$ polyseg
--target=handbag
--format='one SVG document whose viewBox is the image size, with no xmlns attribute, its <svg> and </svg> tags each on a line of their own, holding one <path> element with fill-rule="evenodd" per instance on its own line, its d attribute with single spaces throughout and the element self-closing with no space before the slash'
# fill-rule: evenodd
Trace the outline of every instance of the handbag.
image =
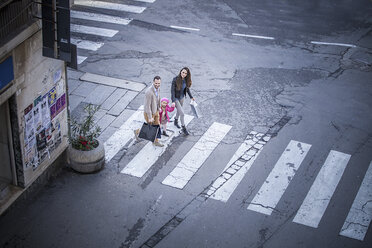
<svg viewBox="0 0 372 248">
<path fill-rule="evenodd" d="M 198 108 L 197 107 L 198 103 L 197 105 L 196 101 L 192 100 L 190 102 L 191 109 L 193 113 L 196 118 L 200 118 L 201 116 L 201 114 Z"/>
<path fill-rule="evenodd" d="M 138 137 L 143 139 L 148 140 L 152 142 L 154 142 L 158 135 L 160 127 L 158 126 L 160 125 L 155 125 L 149 124 L 145 122 L 144 122 L 140 130 Z"/>
</svg>

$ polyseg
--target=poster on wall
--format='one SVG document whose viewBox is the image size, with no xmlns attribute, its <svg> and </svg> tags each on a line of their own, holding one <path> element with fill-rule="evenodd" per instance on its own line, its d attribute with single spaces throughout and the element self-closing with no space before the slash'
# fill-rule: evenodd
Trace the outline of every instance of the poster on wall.
<svg viewBox="0 0 372 248">
<path fill-rule="evenodd" d="M 63 94 L 65 91 L 64 83 L 63 80 L 59 80 L 55 85 L 58 96 L 59 95 Z"/>
<path fill-rule="evenodd" d="M 53 137 L 55 133 L 55 130 L 53 122 L 50 122 L 50 124 L 49 128 L 46 129 L 46 141 L 48 149 L 48 152 L 51 153 L 52 153 L 55 148 L 55 145 Z"/>
<path fill-rule="evenodd" d="M 24 116 L 25 124 L 24 135 L 25 157 L 25 164 L 26 168 L 31 166 L 35 167 L 34 166 L 38 164 L 38 160 L 36 152 L 36 141 L 34 123 L 34 117 L 33 104 L 30 104 L 24 111 Z"/>
<path fill-rule="evenodd" d="M 62 140 L 62 136 L 61 129 L 60 121 L 57 119 L 55 123 L 55 130 L 56 132 L 54 136 L 55 147 L 57 147 L 61 144 Z"/>
<path fill-rule="evenodd" d="M 51 119 L 55 119 L 53 118 L 58 115 L 66 106 L 66 95 L 65 93 L 60 97 L 56 100 L 56 101 L 50 108 L 50 113 Z"/>
<path fill-rule="evenodd" d="M 38 161 L 38 163 L 33 163 L 33 168 L 37 168 L 38 165 L 45 160 L 46 157 L 49 153 L 46 144 L 47 143 L 46 138 L 46 130 L 49 128 L 51 119 L 50 118 L 50 114 L 48 106 L 48 94 L 44 95 L 45 96 L 40 96 L 34 100 L 33 115 L 34 113 L 34 125 L 36 141 L 36 146 Z"/>
<path fill-rule="evenodd" d="M 33 114 L 34 126 L 35 132 L 39 132 L 42 127 L 42 121 L 41 110 L 40 106 L 41 107 L 39 103 L 36 104 L 38 105 L 34 105 L 33 110 L 32 108 Z"/>
<path fill-rule="evenodd" d="M 49 96 L 45 95 L 42 100 L 40 105 L 41 111 L 42 124 L 42 128 L 47 129 L 50 125 L 51 118 L 50 117 L 50 112 L 49 108 L 47 104 L 48 104 L 48 97 Z"/>
<path fill-rule="evenodd" d="M 44 95 L 38 96 L 24 111 L 24 157 L 25 167 L 31 167 L 35 170 L 46 158 L 50 158 L 50 155 L 62 142 L 61 120 L 58 116 L 66 107 L 66 95 L 64 91 L 64 81 L 62 80 L 62 71 L 58 70 L 53 76 L 53 82 L 54 86 Z"/>
<path fill-rule="evenodd" d="M 36 136 L 37 146 L 38 155 L 39 163 L 41 163 L 44 161 L 48 154 L 48 150 L 46 145 L 46 141 L 45 130 L 44 128 L 43 130 L 39 132 Z"/>
<path fill-rule="evenodd" d="M 53 76 L 53 83 L 56 84 L 62 77 L 62 69 L 60 69 L 56 71 Z"/>
<path fill-rule="evenodd" d="M 48 93 L 48 105 L 49 107 L 53 105 L 55 102 L 57 98 L 57 94 L 56 87 L 53 87 Z"/>
<path fill-rule="evenodd" d="M 25 145 L 29 144 L 28 143 L 28 137 L 30 133 L 31 132 L 32 132 L 34 126 L 33 123 L 34 122 L 33 119 L 32 104 L 31 104 L 24 110 L 25 126 Z"/>
</svg>

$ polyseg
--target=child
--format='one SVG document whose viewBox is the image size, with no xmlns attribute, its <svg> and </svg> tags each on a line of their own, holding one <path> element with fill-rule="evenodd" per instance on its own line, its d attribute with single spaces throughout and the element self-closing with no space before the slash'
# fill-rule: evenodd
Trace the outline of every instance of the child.
<svg viewBox="0 0 372 248">
<path fill-rule="evenodd" d="M 167 122 L 168 124 L 169 120 L 168 112 L 170 112 L 174 111 L 175 107 L 175 105 L 173 102 L 172 106 L 169 106 L 169 100 L 166 98 L 162 98 L 161 100 L 161 104 L 159 113 L 160 119 L 160 124 L 162 131 L 163 129 L 162 135 L 169 137 L 167 136 L 169 136 L 166 132 Z"/>
</svg>

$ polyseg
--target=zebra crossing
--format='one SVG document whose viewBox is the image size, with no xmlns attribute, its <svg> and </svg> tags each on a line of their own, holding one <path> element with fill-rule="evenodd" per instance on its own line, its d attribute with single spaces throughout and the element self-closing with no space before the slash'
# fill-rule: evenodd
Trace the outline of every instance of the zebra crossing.
<svg viewBox="0 0 372 248">
<path fill-rule="evenodd" d="M 264 182 L 247 207 L 248 210 L 267 215 L 271 215 L 282 198 L 313 145 L 291 139 Z M 351 155 L 337 151 L 331 150 L 292 221 L 297 224 L 318 228 L 320 222 L 338 185 L 350 159 Z M 233 155 L 220 174 L 211 184 L 205 194 L 207 198 L 226 203 L 260 155 L 271 138 L 270 136 L 252 131 L 242 143 Z M 208 158 L 213 155 L 215 149 L 230 131 L 231 126 L 215 122 L 206 131 L 190 150 L 164 179 L 161 183 L 165 186 L 169 186 L 181 190 L 188 184 L 192 182 L 194 176 Z M 80 37 L 103 37 L 110 38 L 115 36 L 120 30 L 108 28 L 97 27 L 97 22 L 117 25 L 128 25 L 133 19 L 129 17 L 114 16 L 83 10 L 71 10 L 71 18 L 96 23 L 92 26 L 71 23 L 71 30 L 74 34 L 70 41 L 78 47 L 78 64 L 83 63 L 88 57 L 80 50 L 96 51 L 103 46 L 104 42 Z M 372 160 L 357 193 L 357 194 L 338 235 L 363 241 L 372 219 Z M 165 147 L 156 147 L 148 142 L 121 171 L 121 174 L 142 178 L 163 154 L 174 138 L 181 134 L 177 129 L 170 125 L 169 129 L 170 137 L 163 141 Z M 143 124 L 143 105 L 104 143 L 106 154 L 106 161 L 108 162 L 125 146 L 130 147 L 134 142 L 132 132 Z M 100 1 L 84 0 L 75 0 L 74 5 L 91 10 L 104 10 L 121 12 L 126 15 L 143 13 L 146 7 L 133 5 Z M 133 0 L 145 4 L 152 4 L 156 0 Z M 186 126 L 193 120 L 193 116 L 185 115 Z"/>
<path fill-rule="evenodd" d="M 199 169 L 205 161 L 217 146 L 222 140 L 231 128 L 231 126 L 214 122 L 211 126 L 198 141 L 189 151 L 185 156 L 168 176 L 163 180 L 162 184 L 171 186 L 177 188 L 181 189 L 185 187 L 185 186 Z"/>
<path fill-rule="evenodd" d="M 113 38 L 119 31 L 119 30 L 108 28 L 103 28 L 94 26 L 74 24 L 72 19 L 70 26 L 70 30 L 72 33 L 71 43 L 77 46 L 78 50 L 77 63 L 80 64 L 84 62 L 88 57 L 81 54 L 84 53 L 81 49 L 91 51 L 96 51 L 105 44 L 102 42 L 98 42 L 95 40 L 88 40 L 89 38 L 82 39 L 77 37 L 83 35 L 84 38 L 87 34 L 90 37 L 98 37 Z M 83 0 L 75 0 L 74 5 L 84 8 L 95 9 L 99 12 L 103 10 L 114 11 L 118 11 L 123 13 L 123 15 L 136 14 L 142 13 L 147 7 L 134 5 L 101 1 Z M 95 23 L 103 23 L 119 25 L 127 25 L 134 19 L 110 15 L 87 11 L 71 10 L 70 13 L 70 17 L 74 19 L 89 21 Z M 155 3 L 155 0 L 134 0 L 139 3 L 150 4 Z"/>
<path fill-rule="evenodd" d="M 295 216 L 293 221 L 297 223 L 307 225 L 316 228 L 320 221 L 339 182 L 349 160 L 351 155 L 331 150 L 326 160 L 308 193 L 300 208 Z"/>
<path fill-rule="evenodd" d="M 354 201 L 346 219 L 341 230 L 340 235 L 351 238 L 357 239 L 362 241 L 366 234 L 372 219 L 372 212 L 371 199 L 372 195 L 371 191 L 372 187 L 372 160 L 371 162 Z"/>
<path fill-rule="evenodd" d="M 86 40 L 71 38 L 71 43 L 76 45 L 80 48 L 93 51 L 97 51 L 100 47 L 102 47 L 104 43 L 100 42 L 94 42 Z"/>
<path fill-rule="evenodd" d="M 128 18 L 124 18 L 113 16 L 102 14 L 98 14 L 96 13 L 79 11 L 71 10 L 70 13 L 70 17 L 73 18 L 86 20 L 103 22 L 110 23 L 114 24 L 127 25 L 131 22 L 132 19 Z"/>
<path fill-rule="evenodd" d="M 211 197 L 210 198 L 224 202 L 227 202 L 230 197 L 246 174 L 262 150 L 263 146 L 270 140 L 270 136 L 259 133 L 252 131 L 238 149 L 227 164 L 221 174 L 213 183 L 206 194 Z"/>
<path fill-rule="evenodd" d="M 275 165 L 273 169 L 260 189 L 250 204 L 249 203 L 248 209 L 265 214 L 270 215 L 273 211 L 296 173 L 309 150 L 312 145 L 292 140 L 290 142 Z"/>
<path fill-rule="evenodd" d="M 166 132 L 173 134 L 164 142 L 164 147 L 157 147 L 152 145 L 151 143 L 147 143 L 145 147 L 138 152 L 137 154 L 127 165 L 121 172 L 122 173 L 137 177 L 142 177 L 165 151 L 166 147 L 170 144 L 171 140 L 176 137 L 181 133 L 177 131 L 175 126 L 170 126 Z M 185 117 L 185 125 L 189 124 L 194 117 L 187 115 Z"/>
<path fill-rule="evenodd" d="M 336 151 L 331 149 L 304 200 L 293 219 L 294 223 L 317 228 L 340 181 L 350 159 L 351 155 Z M 249 210 L 266 215 L 271 215 L 297 172 L 313 145 L 291 139 L 275 164 L 273 168 L 247 208 Z M 206 192 L 205 197 L 211 199 L 223 202 L 227 202 L 244 177 L 250 170 L 256 159 L 264 151 L 265 145 L 271 140 L 271 136 L 252 131 L 242 143 L 228 162 L 218 178 L 213 181 Z M 162 182 L 163 185 L 179 189 L 183 189 L 186 185 L 192 182 L 193 177 L 203 165 L 207 158 L 211 156 L 217 146 L 221 143 L 232 127 L 228 125 L 215 122 L 211 125 Z M 339 235 L 359 240 L 363 240 L 366 234 L 372 218 L 372 160 L 357 194 Z M 168 132 L 172 134 L 165 141 L 162 137 L 164 147 L 155 147 L 150 142 L 145 145 L 121 171 L 121 174 L 142 178 L 162 155 L 170 144 L 173 138 L 178 136 L 180 132 L 173 125 L 169 125 Z M 106 161 L 110 161 L 124 145 L 134 141 L 133 131 L 141 126 L 143 122 L 143 105 L 122 125 L 122 127 L 105 142 L 106 156 Z M 187 114 L 185 120 L 187 126 L 194 118 Z"/>
</svg>

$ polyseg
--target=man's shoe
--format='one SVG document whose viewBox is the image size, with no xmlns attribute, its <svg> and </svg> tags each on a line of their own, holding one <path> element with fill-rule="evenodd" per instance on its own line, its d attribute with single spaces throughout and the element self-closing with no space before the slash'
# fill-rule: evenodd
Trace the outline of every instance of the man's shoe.
<svg viewBox="0 0 372 248">
<path fill-rule="evenodd" d="M 158 141 L 156 141 L 152 143 L 155 144 L 153 145 L 160 147 L 161 147 L 165 146 Z"/>
<path fill-rule="evenodd" d="M 139 130 L 134 130 L 135 139 L 138 141 L 140 141 L 138 134 L 139 136 Z"/>
<path fill-rule="evenodd" d="M 169 135 L 165 132 L 167 131 L 163 131 L 162 134 L 163 135 L 167 137 L 169 137 Z"/>
<path fill-rule="evenodd" d="M 177 128 L 181 128 L 178 123 L 178 119 L 174 119 L 174 124 Z"/>
<path fill-rule="evenodd" d="M 186 134 L 186 136 L 189 135 L 189 133 L 184 125 L 183 127 L 182 125 L 182 130 L 185 136 Z"/>
</svg>

